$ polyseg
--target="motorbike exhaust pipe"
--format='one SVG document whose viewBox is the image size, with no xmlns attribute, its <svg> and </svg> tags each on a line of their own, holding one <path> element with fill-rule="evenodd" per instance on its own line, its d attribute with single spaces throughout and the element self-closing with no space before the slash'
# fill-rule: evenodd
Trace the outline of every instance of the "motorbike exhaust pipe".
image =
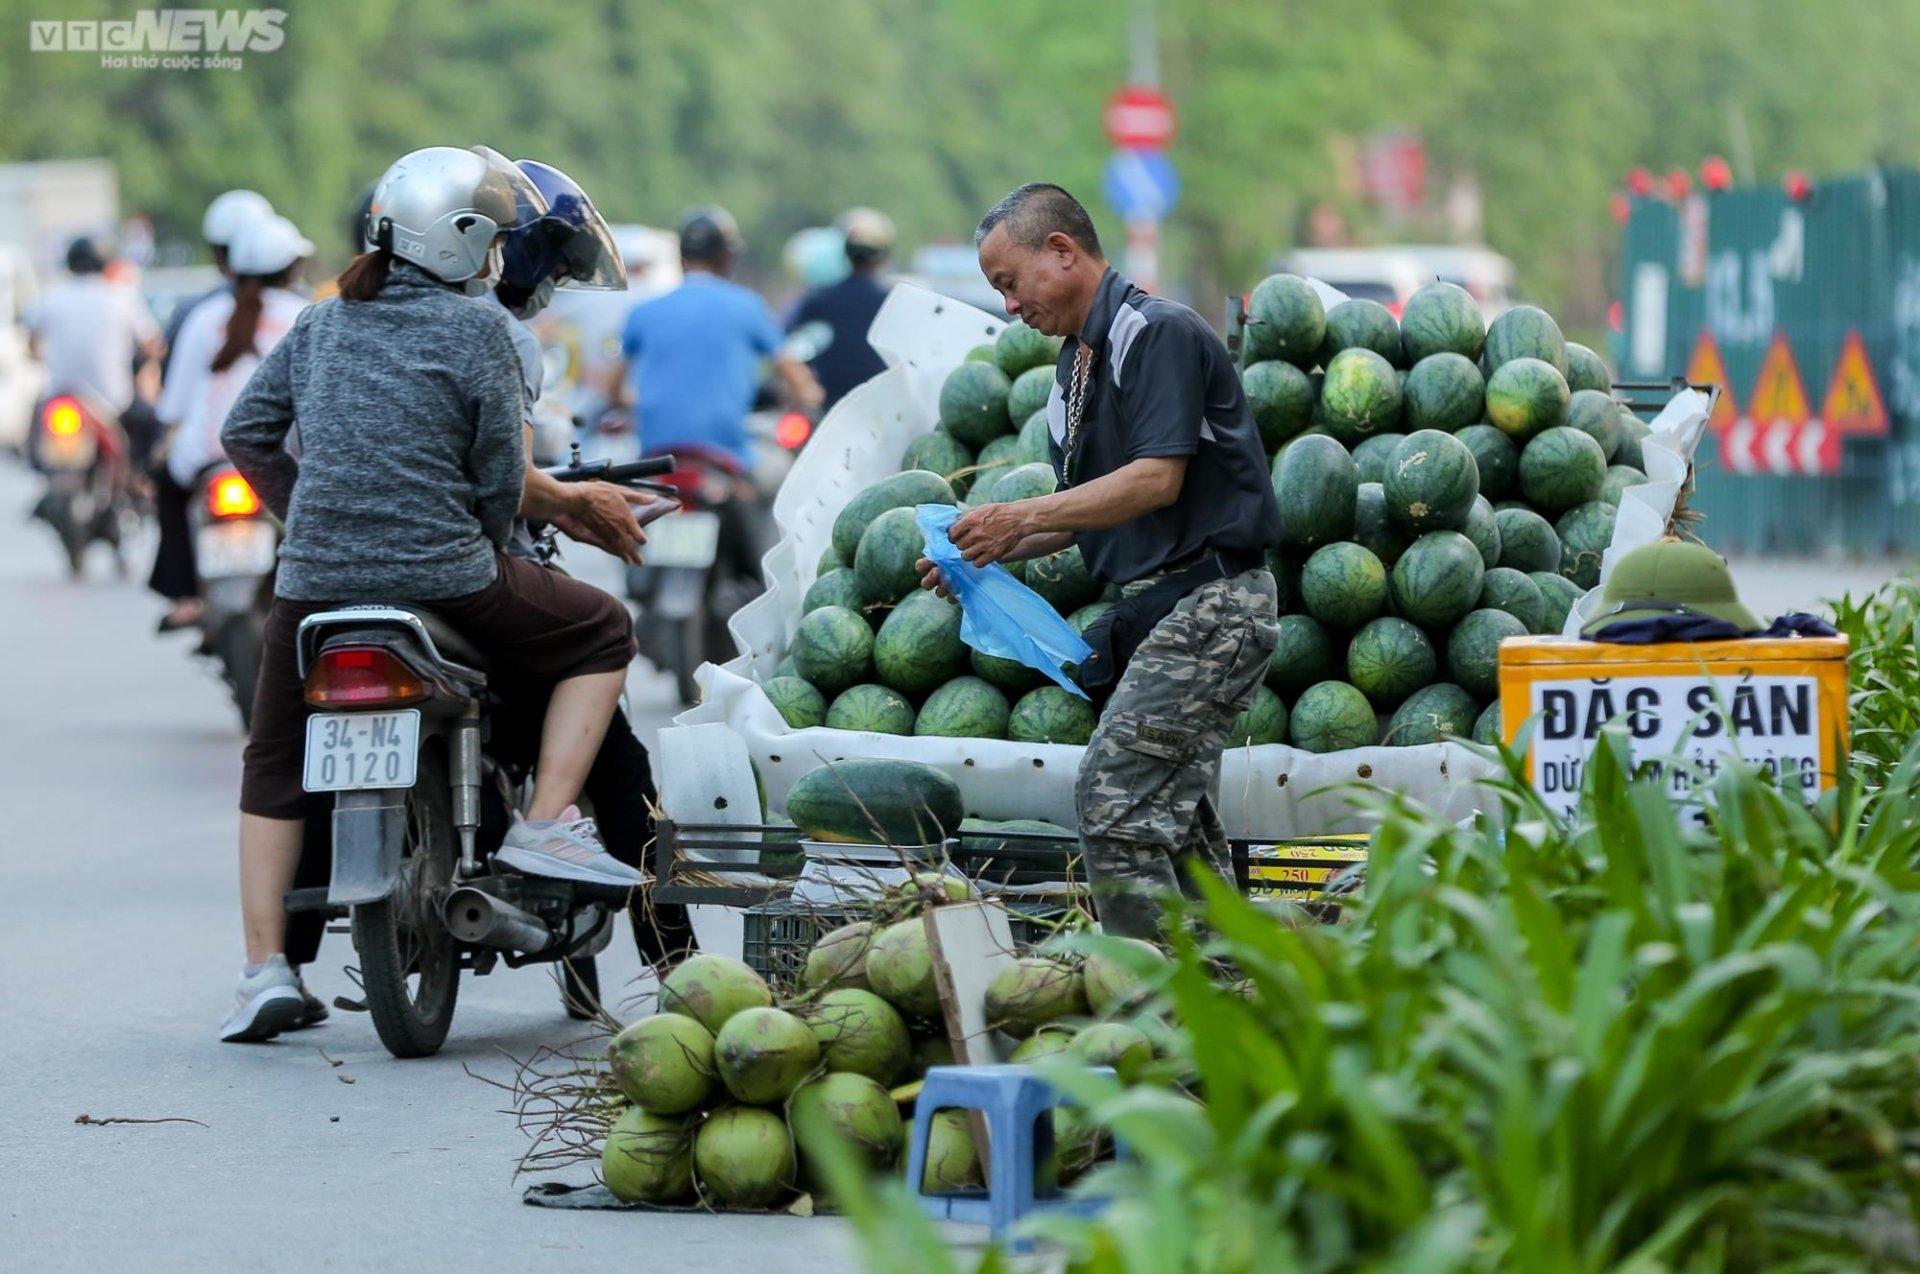
<svg viewBox="0 0 1920 1274">
<path fill-rule="evenodd" d="M 536 917 L 475 887 L 468 886 L 455 889 L 448 897 L 443 909 L 445 922 L 453 936 L 463 943 L 517 953 L 533 953 L 544 949 L 553 941 L 553 934 L 547 925 Z"/>
</svg>

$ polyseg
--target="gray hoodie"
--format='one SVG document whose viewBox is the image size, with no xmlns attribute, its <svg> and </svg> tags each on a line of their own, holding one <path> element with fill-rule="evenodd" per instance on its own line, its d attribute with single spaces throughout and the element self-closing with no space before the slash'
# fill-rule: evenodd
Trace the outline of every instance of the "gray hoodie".
<svg viewBox="0 0 1920 1274">
<path fill-rule="evenodd" d="M 220 438 L 230 458 L 286 526 L 275 593 L 295 600 L 438 599 L 473 593 L 493 582 L 496 550 L 505 545 L 521 498 L 525 406 L 520 367 L 504 310 L 481 306 L 411 266 L 396 262 L 382 291 L 370 302 L 329 299 L 308 309 L 257 369 L 227 417 Z M 301 443 L 298 461 L 283 446 L 296 423 Z"/>
</svg>

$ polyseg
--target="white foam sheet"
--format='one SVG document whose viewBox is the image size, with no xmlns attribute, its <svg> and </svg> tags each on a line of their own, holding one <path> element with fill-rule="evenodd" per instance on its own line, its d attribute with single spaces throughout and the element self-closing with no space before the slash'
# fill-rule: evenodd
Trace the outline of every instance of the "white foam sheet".
<svg viewBox="0 0 1920 1274">
<path fill-rule="evenodd" d="M 703 700 L 660 734 L 661 764 L 677 776 L 661 785 L 665 812 L 681 820 L 710 821 L 713 801 L 740 787 L 723 773 L 739 765 L 737 750 L 731 763 L 680 764 L 674 759 L 682 750 L 710 748 L 713 735 L 688 732 L 720 725 L 738 736 L 764 783 L 769 809 L 782 809 L 792 781 L 822 763 L 851 756 L 918 760 L 939 767 L 959 781 L 969 815 L 987 818 L 1037 818 L 1074 826 L 1074 781 L 1082 748 L 991 740 L 925 738 L 788 727 L 758 685 L 784 656 L 837 513 L 859 490 L 896 471 L 907 443 L 936 427 L 939 386 L 972 346 L 991 339 L 1004 323 L 973 308 L 911 285 L 894 287 L 869 334 L 889 369 L 844 398 L 824 420 L 778 495 L 773 512 L 783 538 L 764 560 L 769 590 L 735 615 L 730 625 L 741 654 L 724 664 L 700 669 Z M 1457 820 L 1481 804 L 1476 779 L 1492 776 L 1494 765 L 1458 744 L 1402 748 L 1371 747 L 1322 756 L 1279 745 L 1232 749 L 1223 760 L 1218 805 L 1229 835 L 1277 839 L 1365 830 L 1365 816 L 1353 803 L 1353 784 L 1368 783 L 1408 795 Z M 1651 491 L 1630 493 L 1603 571 L 1627 542 L 1642 543 L 1665 528 L 1705 419 L 1705 397 L 1687 392 L 1662 412 L 1646 445 Z"/>
</svg>

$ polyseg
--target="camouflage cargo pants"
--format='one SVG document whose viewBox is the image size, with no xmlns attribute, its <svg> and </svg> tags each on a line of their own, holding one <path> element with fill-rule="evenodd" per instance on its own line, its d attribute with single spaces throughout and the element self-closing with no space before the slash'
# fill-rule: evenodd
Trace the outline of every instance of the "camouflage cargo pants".
<svg viewBox="0 0 1920 1274">
<path fill-rule="evenodd" d="M 1268 570 L 1260 568 L 1201 586 L 1180 601 L 1139 646 L 1103 712 L 1081 762 L 1076 789 L 1080 844 L 1101 926 L 1107 932 L 1152 939 L 1160 932 L 1157 895 L 1182 888 L 1192 892 L 1186 873 L 1199 860 L 1230 877 L 1229 844 L 1214 801 L 1225 740 L 1236 717 L 1247 708 L 1266 671 L 1278 638 L 1276 583 Z M 1128 586 L 1131 593 L 1151 580 Z"/>
</svg>

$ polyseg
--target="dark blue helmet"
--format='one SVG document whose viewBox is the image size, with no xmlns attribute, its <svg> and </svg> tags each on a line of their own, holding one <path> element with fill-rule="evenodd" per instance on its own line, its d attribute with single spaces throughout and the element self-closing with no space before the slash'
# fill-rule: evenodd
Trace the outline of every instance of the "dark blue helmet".
<svg viewBox="0 0 1920 1274">
<path fill-rule="evenodd" d="M 547 212 L 509 232 L 502 250 L 502 272 L 495 292 L 509 310 L 539 309 L 554 287 L 590 290 L 623 290 L 628 286 L 625 268 L 608 226 L 582 188 L 558 169 L 536 161 L 522 160 L 516 164 L 546 200 Z"/>
</svg>

